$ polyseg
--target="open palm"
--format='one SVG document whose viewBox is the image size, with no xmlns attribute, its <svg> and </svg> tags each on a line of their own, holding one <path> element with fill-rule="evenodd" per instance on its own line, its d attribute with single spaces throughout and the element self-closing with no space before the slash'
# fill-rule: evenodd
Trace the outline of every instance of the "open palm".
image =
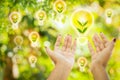
<svg viewBox="0 0 120 80">
<path fill-rule="evenodd" d="M 91 42 L 88 42 L 88 46 L 92 57 L 92 64 L 97 63 L 103 66 L 104 67 L 106 67 L 108 61 L 112 53 L 112 52 L 114 45 L 114 41 L 115 43 L 116 39 L 111 40 L 113 41 L 108 41 L 108 40 L 104 34 L 102 33 L 100 33 L 100 37 L 96 34 L 94 35 L 93 40 L 94 44 L 96 48 L 96 51 L 95 51 L 90 43 Z"/>
<path fill-rule="evenodd" d="M 51 59 L 53 60 L 55 64 L 66 64 L 70 66 L 71 68 L 73 66 L 74 62 L 74 54 L 76 47 L 76 41 L 75 39 L 72 45 L 72 39 L 71 35 L 67 35 L 64 40 L 64 43 L 61 49 L 60 46 L 60 45 L 62 41 L 62 37 L 60 34 L 57 38 L 54 48 L 53 52 L 50 48 L 46 47 L 46 50 Z"/>
</svg>

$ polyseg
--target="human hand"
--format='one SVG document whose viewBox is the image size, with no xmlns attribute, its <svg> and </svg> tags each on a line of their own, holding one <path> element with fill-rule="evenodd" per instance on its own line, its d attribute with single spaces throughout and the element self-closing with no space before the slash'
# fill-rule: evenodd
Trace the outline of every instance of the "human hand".
<svg viewBox="0 0 120 80">
<path fill-rule="evenodd" d="M 90 43 L 91 42 L 88 42 L 88 46 L 92 57 L 92 61 L 91 68 L 93 68 L 93 70 L 96 65 L 97 65 L 101 66 L 105 68 L 110 57 L 112 53 L 113 47 L 114 49 L 114 44 L 116 41 L 116 39 L 114 39 L 111 41 L 109 41 L 103 33 L 100 33 L 100 37 L 96 34 L 94 35 L 93 40 L 94 44 L 96 48 L 96 51 L 95 51 Z"/>
<path fill-rule="evenodd" d="M 76 47 L 76 40 L 74 40 L 73 44 L 72 41 L 72 36 L 71 35 L 67 35 L 64 40 L 64 43 L 61 49 L 60 46 L 60 45 L 62 41 L 62 37 L 60 34 L 57 38 L 54 48 L 54 50 L 52 50 L 46 46 L 46 49 L 47 53 L 55 64 L 56 65 L 65 65 L 67 67 L 72 68 L 74 63 L 74 55 Z"/>
</svg>

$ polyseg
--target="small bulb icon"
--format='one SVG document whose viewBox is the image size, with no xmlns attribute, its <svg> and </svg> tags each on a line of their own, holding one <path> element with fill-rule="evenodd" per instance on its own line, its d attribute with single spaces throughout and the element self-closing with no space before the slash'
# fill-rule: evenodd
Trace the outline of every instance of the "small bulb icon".
<svg viewBox="0 0 120 80">
<path fill-rule="evenodd" d="M 29 58 L 29 62 L 31 67 L 34 68 L 37 61 L 37 60 L 36 56 L 31 55 Z"/>
<path fill-rule="evenodd" d="M 107 17 L 112 17 L 112 10 L 110 9 L 109 8 L 106 12 Z"/>
<path fill-rule="evenodd" d="M 59 14 L 64 12 L 66 8 L 66 3 L 62 0 L 57 0 L 54 4 L 54 9 L 58 14 L 59 12 Z"/>
<path fill-rule="evenodd" d="M 17 36 L 14 38 L 14 42 L 19 49 L 20 49 L 23 42 L 23 37 L 21 36 Z"/>
<path fill-rule="evenodd" d="M 107 9 L 105 13 L 106 15 L 106 23 L 111 24 L 112 20 L 113 12 L 111 9 Z"/>
<path fill-rule="evenodd" d="M 21 19 L 21 16 L 19 12 L 12 12 L 9 17 L 10 20 L 12 24 L 12 28 L 14 29 L 18 29 L 18 25 Z"/>
<path fill-rule="evenodd" d="M 39 45 L 38 40 L 39 40 L 39 36 L 38 32 L 31 32 L 29 35 L 29 39 L 31 42 L 31 46 L 33 47 L 37 47 Z"/>
<path fill-rule="evenodd" d="M 40 10 L 36 12 L 35 18 L 38 20 L 39 24 L 39 25 L 43 25 L 44 20 L 45 22 L 46 16 L 46 12 L 42 10 Z"/>
<path fill-rule="evenodd" d="M 79 67 L 81 72 L 84 72 L 85 70 L 85 68 L 87 64 L 87 59 L 84 57 L 80 57 L 79 59 L 78 57 L 77 63 Z"/>
</svg>

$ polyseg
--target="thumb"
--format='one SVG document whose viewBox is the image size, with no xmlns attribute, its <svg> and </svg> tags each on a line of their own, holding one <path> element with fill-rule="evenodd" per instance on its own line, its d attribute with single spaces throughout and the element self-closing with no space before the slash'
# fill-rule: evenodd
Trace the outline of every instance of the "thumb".
<svg viewBox="0 0 120 80">
<path fill-rule="evenodd" d="M 114 47 L 115 41 L 116 43 L 116 38 L 114 38 L 109 44 L 108 42 L 108 47 L 107 48 L 110 53 L 112 53 L 112 51 Z"/>
<path fill-rule="evenodd" d="M 45 48 L 47 53 L 50 57 L 55 64 L 55 55 L 54 55 L 52 50 L 48 47 L 45 46 Z"/>
<path fill-rule="evenodd" d="M 53 52 L 52 51 L 49 47 L 45 46 L 46 51 L 49 56 L 51 56 Z"/>
<path fill-rule="evenodd" d="M 112 53 L 112 51 L 114 47 L 114 45 L 116 41 L 116 39 L 113 39 L 111 42 L 110 41 L 106 47 L 106 49 L 104 49 L 103 53 L 106 53 L 103 55 L 104 59 L 103 58 L 104 61 L 104 65 L 106 66 L 107 63 Z"/>
</svg>

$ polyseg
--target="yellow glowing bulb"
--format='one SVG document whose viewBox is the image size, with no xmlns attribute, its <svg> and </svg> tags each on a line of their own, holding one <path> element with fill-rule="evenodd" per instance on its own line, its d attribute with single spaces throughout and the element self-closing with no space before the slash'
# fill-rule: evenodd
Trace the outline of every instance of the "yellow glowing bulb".
<svg viewBox="0 0 120 80">
<path fill-rule="evenodd" d="M 39 46 L 38 39 L 39 41 L 39 36 L 38 32 L 34 32 L 36 31 L 32 32 L 29 34 L 29 39 L 31 42 L 31 46 L 34 47 L 38 47 Z"/>
<path fill-rule="evenodd" d="M 10 20 L 12 24 L 12 28 L 15 29 L 19 28 L 18 27 L 18 23 L 20 22 L 21 18 L 21 16 L 19 12 L 12 12 L 9 17 Z"/>
<path fill-rule="evenodd" d="M 46 13 L 44 11 L 40 11 L 38 14 L 39 20 L 45 20 L 46 16 Z"/>
<path fill-rule="evenodd" d="M 13 23 L 17 23 L 20 22 L 21 17 L 19 12 L 12 12 L 9 17 L 11 22 Z"/>
<path fill-rule="evenodd" d="M 37 11 L 35 17 L 37 20 L 44 21 L 46 18 L 46 12 L 42 10 L 38 10 L 40 11 Z"/>
<path fill-rule="evenodd" d="M 82 33 L 86 32 L 86 31 L 93 23 L 93 17 L 91 13 L 89 11 L 85 10 L 78 10 L 74 12 L 72 16 L 72 22 L 73 26 L 77 28 L 80 33 Z"/>
<path fill-rule="evenodd" d="M 109 18 L 111 18 L 113 13 L 111 9 L 107 9 L 106 12 L 106 16 Z"/>
<path fill-rule="evenodd" d="M 22 45 L 23 41 L 23 40 L 22 36 L 17 36 L 14 38 L 14 42 L 17 46 Z"/>
<path fill-rule="evenodd" d="M 57 0 L 54 4 L 54 10 L 59 13 L 63 13 L 65 11 L 66 7 L 66 3 L 62 0 Z"/>
<path fill-rule="evenodd" d="M 36 42 L 38 40 L 39 36 L 40 35 L 36 32 L 31 32 L 29 36 L 30 41 L 32 42 Z"/>
<path fill-rule="evenodd" d="M 37 34 L 33 33 L 31 36 L 32 41 L 35 42 L 37 40 L 38 36 Z"/>
<path fill-rule="evenodd" d="M 14 23 L 16 23 L 20 21 L 20 13 L 18 12 L 12 12 L 9 17 L 11 22 Z"/>
<path fill-rule="evenodd" d="M 80 71 L 82 71 L 83 72 L 85 67 L 87 64 L 87 59 L 84 57 L 80 57 L 77 61 L 78 67 L 79 65 Z"/>
<path fill-rule="evenodd" d="M 31 61 L 33 63 L 35 63 L 35 58 L 32 58 Z"/>
<path fill-rule="evenodd" d="M 46 20 L 47 16 L 45 11 L 41 10 L 38 10 L 35 15 L 36 20 L 37 18 L 38 24 L 42 26 L 43 25 L 45 20 Z"/>
<path fill-rule="evenodd" d="M 112 23 L 112 19 L 113 13 L 112 9 L 107 9 L 105 13 L 106 17 L 106 22 L 107 24 L 111 24 Z"/>
<path fill-rule="evenodd" d="M 36 64 L 37 60 L 36 56 L 32 55 L 29 57 L 29 62 L 31 66 L 31 67 L 35 67 L 35 62 Z"/>
<path fill-rule="evenodd" d="M 13 14 L 11 17 L 13 22 L 16 23 L 18 20 L 19 16 L 17 14 Z"/>
</svg>

